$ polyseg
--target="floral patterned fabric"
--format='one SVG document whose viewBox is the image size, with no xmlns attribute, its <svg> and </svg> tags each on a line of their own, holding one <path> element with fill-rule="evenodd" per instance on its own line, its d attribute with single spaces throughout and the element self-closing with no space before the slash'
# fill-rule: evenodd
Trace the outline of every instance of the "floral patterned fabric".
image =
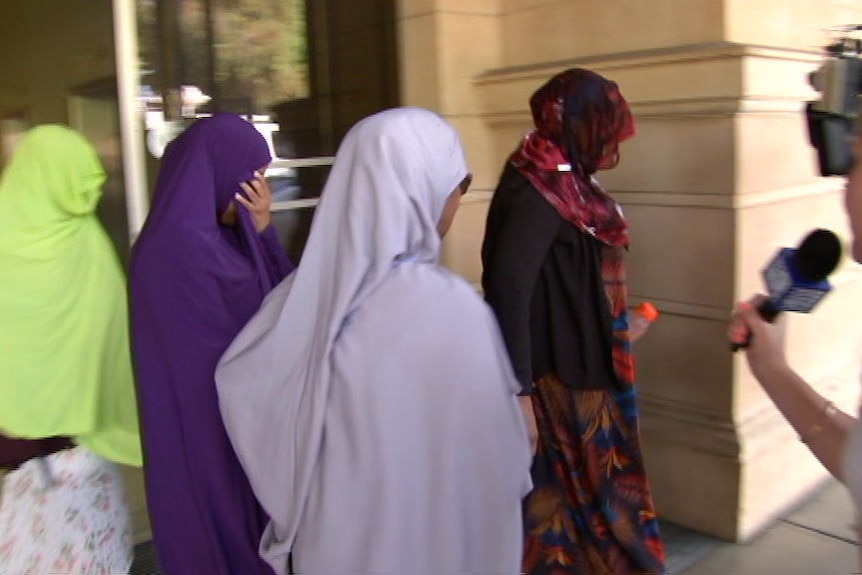
<svg viewBox="0 0 862 575">
<path fill-rule="evenodd" d="M 0 486 L 0 571 L 4 575 L 111 575 L 128 573 L 132 563 L 133 547 L 129 515 L 124 496 L 123 481 L 118 467 L 82 447 L 75 447 L 43 458 L 33 459 L 3 477 Z"/>
<path fill-rule="evenodd" d="M 537 380 L 532 398 L 540 435 L 539 448 L 533 464 L 534 491 L 525 500 L 524 513 L 526 542 L 523 572 L 532 575 L 657 575 L 664 572 L 665 551 L 658 530 L 658 524 L 642 461 L 638 434 L 634 387 L 619 391 L 591 390 L 573 390 L 551 375 Z"/>
</svg>

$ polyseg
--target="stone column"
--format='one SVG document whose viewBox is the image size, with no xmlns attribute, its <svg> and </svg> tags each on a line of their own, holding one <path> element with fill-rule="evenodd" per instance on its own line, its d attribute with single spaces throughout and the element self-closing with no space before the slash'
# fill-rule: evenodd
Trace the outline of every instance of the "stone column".
<svg viewBox="0 0 862 575">
<path fill-rule="evenodd" d="M 488 127 L 481 87 L 476 80 L 487 71 L 498 68 L 502 62 L 501 2 L 497 0 L 400 0 L 398 24 L 400 73 L 402 79 L 401 100 L 403 105 L 420 106 L 436 111 L 448 119 L 459 131 L 466 148 L 468 164 L 474 175 L 471 191 L 462 201 L 462 206 L 444 245 L 443 259 L 447 265 L 475 284 L 479 282 L 481 270 L 479 252 L 488 202 L 502 165 L 498 154 L 494 153 L 497 135 Z"/>
<path fill-rule="evenodd" d="M 550 75 L 573 66 L 590 68 L 618 82 L 636 117 L 638 137 L 623 145 L 620 167 L 600 177 L 621 201 L 632 224 L 632 247 L 628 258 L 632 303 L 651 299 L 664 314 L 638 347 L 643 436 L 648 469 L 660 513 L 667 519 L 732 541 L 747 540 L 816 485 L 825 474 L 752 379 L 741 355 L 728 352 L 725 325 L 735 302 L 763 289 L 758 272 L 779 246 L 793 246 L 814 226 L 833 229 L 846 237 L 840 180 L 818 178 L 801 111 L 804 101 L 813 96 L 805 76 L 820 62 L 815 47 L 825 42 L 824 25 L 862 21 L 862 7 L 854 0 L 672 0 L 596 2 L 588 0 L 401 0 L 400 7 L 402 102 L 433 108 L 452 120 L 462 133 L 479 190 L 465 209 L 446 247 L 445 262 L 474 283 L 481 273 L 478 256 L 486 204 L 505 158 L 531 124 L 527 99 Z M 860 310 L 853 297 L 859 278 L 854 266 L 846 261 L 835 278 L 836 290 L 813 315 L 790 318 L 788 352 L 802 374 L 845 408 L 857 402 L 859 330 L 852 319 Z"/>
</svg>

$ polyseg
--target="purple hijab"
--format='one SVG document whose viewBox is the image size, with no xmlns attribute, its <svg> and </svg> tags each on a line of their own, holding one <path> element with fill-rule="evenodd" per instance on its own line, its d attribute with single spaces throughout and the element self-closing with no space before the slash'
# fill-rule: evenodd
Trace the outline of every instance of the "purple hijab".
<svg viewBox="0 0 862 575">
<path fill-rule="evenodd" d="M 238 204 L 239 225 L 232 228 L 219 224 L 218 217 L 228 206 L 242 181 L 251 179 L 253 172 L 267 165 L 271 159 L 265 140 L 251 124 L 234 115 L 222 114 L 197 121 L 168 146 L 162 161 L 153 201 L 153 208 L 132 251 L 130 276 L 132 341 L 143 432 L 148 507 L 161 566 L 167 575 L 206 573 L 211 575 L 272 574 L 271 569 L 258 557 L 258 544 L 266 519 L 254 497 L 226 435 L 217 402 L 213 372 L 222 353 L 257 309 L 266 293 L 293 269 L 271 226 L 259 235 L 248 212 Z"/>
</svg>

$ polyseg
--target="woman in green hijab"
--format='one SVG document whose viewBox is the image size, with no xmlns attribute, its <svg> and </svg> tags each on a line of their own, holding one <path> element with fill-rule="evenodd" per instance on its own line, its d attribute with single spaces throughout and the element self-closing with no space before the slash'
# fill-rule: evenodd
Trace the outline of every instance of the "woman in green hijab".
<svg viewBox="0 0 862 575">
<path fill-rule="evenodd" d="M 141 453 L 128 337 L 125 280 L 116 254 L 95 213 L 106 175 L 93 148 L 76 132 L 63 126 L 47 125 L 30 130 L 19 143 L 0 181 L 0 561 L 5 573 L 58 572 L 71 574 L 126 573 L 131 565 L 132 548 L 131 533 L 118 464 L 141 466 Z"/>
</svg>

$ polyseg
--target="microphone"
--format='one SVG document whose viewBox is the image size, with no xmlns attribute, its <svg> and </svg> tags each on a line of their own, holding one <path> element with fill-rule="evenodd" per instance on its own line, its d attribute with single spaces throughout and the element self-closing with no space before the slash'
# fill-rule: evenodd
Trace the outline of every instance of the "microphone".
<svg viewBox="0 0 862 575">
<path fill-rule="evenodd" d="M 782 248 L 764 269 L 762 275 L 769 295 L 766 300 L 757 307 L 758 314 L 766 321 L 772 323 L 781 311 L 809 313 L 831 289 L 826 277 L 834 271 L 840 260 L 842 250 L 840 240 L 833 232 L 823 229 L 816 229 L 808 234 L 797 249 Z M 731 350 L 735 352 L 749 345 L 747 340 L 745 343 L 731 343 Z"/>
</svg>

